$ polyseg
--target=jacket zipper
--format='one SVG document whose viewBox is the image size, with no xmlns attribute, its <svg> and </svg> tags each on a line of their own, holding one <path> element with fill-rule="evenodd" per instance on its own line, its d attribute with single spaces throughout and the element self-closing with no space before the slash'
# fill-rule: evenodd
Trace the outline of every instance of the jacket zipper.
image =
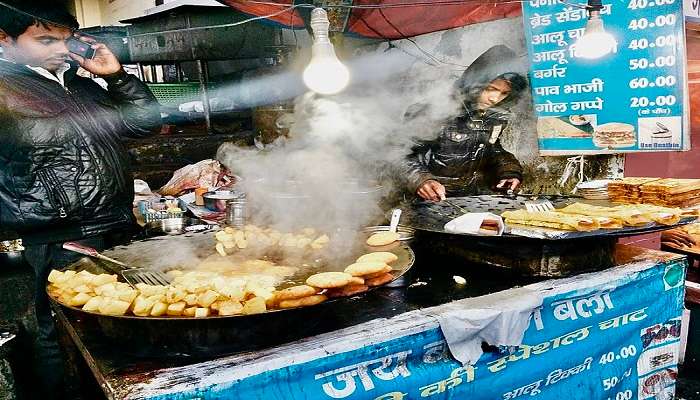
<svg viewBox="0 0 700 400">
<path fill-rule="evenodd" d="M 48 175 L 48 170 L 41 170 L 38 174 L 41 181 L 48 195 L 48 199 L 52 206 L 57 209 L 60 218 L 66 218 L 68 215 L 66 210 L 67 204 L 62 197 L 61 193 L 56 189 L 61 186 L 56 182 L 54 182 L 54 185 L 51 185 L 52 180 Z"/>
<path fill-rule="evenodd" d="M 58 178 L 55 174 L 53 170 L 49 171 L 53 178 L 61 205 L 59 209 L 59 215 L 64 219 L 67 215 L 66 208 L 70 208 L 70 200 L 62 185 L 59 182 Z"/>
<path fill-rule="evenodd" d="M 66 87 L 66 91 L 70 94 L 70 96 L 73 101 L 78 109 L 85 115 L 84 119 L 96 130 L 99 130 L 95 123 L 90 118 L 86 109 L 80 103 L 75 97 L 71 91 Z M 118 184 L 120 188 L 124 186 L 126 184 L 124 183 L 121 175 L 121 171 L 115 171 L 115 175 Z M 109 153 L 108 157 L 110 158 L 114 166 L 118 167 L 119 164 L 114 156 L 109 152 L 104 153 Z M 88 151 L 90 151 L 92 158 L 96 159 L 95 155 L 89 150 L 89 145 L 87 145 Z"/>
</svg>

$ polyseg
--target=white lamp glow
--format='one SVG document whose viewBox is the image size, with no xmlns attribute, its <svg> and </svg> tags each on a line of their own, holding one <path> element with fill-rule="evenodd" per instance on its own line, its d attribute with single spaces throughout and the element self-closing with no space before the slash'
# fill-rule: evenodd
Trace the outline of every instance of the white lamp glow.
<svg viewBox="0 0 700 400">
<path fill-rule="evenodd" d="M 599 11 L 591 11 L 590 16 L 585 28 L 584 35 L 576 42 L 576 55 L 583 58 L 594 59 L 602 57 L 612 52 L 616 48 L 617 43 L 614 37 L 605 31 Z"/>
<path fill-rule="evenodd" d="M 303 72 L 303 79 L 307 87 L 311 90 L 317 93 L 328 95 L 339 93 L 348 85 L 350 78 L 350 74 L 346 66 L 339 61 L 335 53 L 333 45 L 329 38 L 329 22 L 326 11 L 321 8 L 316 8 L 312 11 L 310 24 L 314 34 L 314 42 L 312 46 L 312 56 L 309 64 Z"/>
</svg>

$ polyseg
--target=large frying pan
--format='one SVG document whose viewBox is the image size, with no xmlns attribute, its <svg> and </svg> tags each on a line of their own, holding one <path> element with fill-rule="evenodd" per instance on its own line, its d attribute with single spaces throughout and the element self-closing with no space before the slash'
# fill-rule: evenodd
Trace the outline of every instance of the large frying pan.
<svg viewBox="0 0 700 400">
<path fill-rule="evenodd" d="M 329 313 L 358 299 L 358 295 L 353 297 L 332 299 L 315 306 L 283 310 L 273 310 L 260 314 L 251 315 L 215 316 L 205 318 L 109 316 L 84 311 L 79 308 L 63 305 L 52 299 L 55 306 L 62 307 L 67 313 L 95 327 L 113 344 L 129 354 L 140 357 L 207 357 L 257 349 L 302 338 L 316 332 L 318 323 Z M 212 231 L 180 236 L 166 236 L 138 241 L 106 251 L 104 254 L 134 266 L 144 267 L 153 266 L 153 253 L 148 254 L 148 249 L 154 249 L 175 243 L 189 242 L 194 246 L 206 242 L 203 252 L 211 253 L 214 240 Z M 397 242 L 393 246 L 381 250 L 394 252 L 399 258 L 393 265 L 396 280 L 414 265 L 415 254 L 405 242 Z M 95 273 L 112 273 L 114 266 L 105 261 L 87 258 L 83 258 L 65 268 L 78 271 L 85 270 Z M 347 257 L 355 257 L 372 250 L 361 244 Z M 342 270 L 346 264 L 342 261 L 340 264 L 323 266 L 323 270 Z"/>
</svg>

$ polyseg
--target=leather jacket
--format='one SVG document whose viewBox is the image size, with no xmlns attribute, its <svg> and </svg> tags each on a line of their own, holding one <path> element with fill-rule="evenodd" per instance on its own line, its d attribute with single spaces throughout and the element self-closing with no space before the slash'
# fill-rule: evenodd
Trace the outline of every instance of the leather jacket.
<svg viewBox="0 0 700 400">
<path fill-rule="evenodd" d="M 471 195 L 479 193 L 485 187 L 491 187 L 502 179 L 517 178 L 522 180 L 522 167 L 514 155 L 503 149 L 500 142 L 500 136 L 508 124 L 509 114 L 500 110 L 489 109 L 485 111 L 475 111 L 466 109 L 463 114 L 443 124 L 438 137 L 433 140 L 417 142 L 406 161 L 408 170 L 408 188 L 413 194 L 425 181 L 433 179 L 441 182 L 452 195 Z"/>
<path fill-rule="evenodd" d="M 105 78 L 108 84 L 106 91 L 92 80 L 76 76 L 74 67 L 64 74 L 65 87 L 23 66 L 0 60 L 0 231 L 14 231 L 28 244 L 59 242 L 107 233 L 132 223 L 133 182 L 126 150 L 121 140 L 122 136 L 139 137 L 150 135 L 162 124 L 157 101 L 146 85 L 133 76 L 122 72 Z"/>
</svg>

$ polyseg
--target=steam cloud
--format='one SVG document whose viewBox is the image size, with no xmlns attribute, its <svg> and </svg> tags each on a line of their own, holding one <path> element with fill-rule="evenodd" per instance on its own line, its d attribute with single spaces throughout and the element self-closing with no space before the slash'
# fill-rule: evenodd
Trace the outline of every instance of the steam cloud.
<svg viewBox="0 0 700 400">
<path fill-rule="evenodd" d="M 383 214 L 378 204 L 385 194 L 399 190 L 391 166 L 399 164 L 410 150 L 414 139 L 425 139 L 433 136 L 440 120 L 458 113 L 459 105 L 449 96 L 454 80 L 449 70 L 432 68 L 415 75 L 408 72 L 416 60 L 395 49 L 384 53 L 374 53 L 358 58 L 349 65 L 353 77 L 358 77 L 353 86 L 341 94 L 331 97 L 322 97 L 308 93 L 297 98 L 294 105 L 294 123 L 290 130 L 290 140 L 280 140 L 263 150 L 242 149 L 228 143 L 219 149 L 217 158 L 232 171 L 244 178 L 243 189 L 257 209 L 255 216 L 283 229 L 291 229 L 311 226 L 332 233 L 339 228 L 355 231 L 376 221 Z M 434 104 L 431 114 L 406 126 L 402 117 L 409 106 L 418 102 Z"/>
<path fill-rule="evenodd" d="M 355 231 L 383 219 L 380 200 L 386 193 L 403 191 L 402 172 L 391 167 L 401 164 L 417 140 L 433 139 L 444 121 L 459 114 L 463 105 L 451 95 L 455 83 L 465 69 L 458 65 L 468 65 L 493 45 L 505 42 L 520 54 L 524 54 L 524 44 L 515 40 L 495 22 L 487 38 L 476 43 L 454 42 L 454 36 L 426 35 L 415 39 L 427 50 L 445 44 L 458 47 L 446 64 L 420 56 L 415 47 L 405 41 L 395 42 L 398 47 L 384 43 L 347 62 L 352 78 L 351 87 L 337 96 L 324 97 L 302 92 L 300 79 L 289 75 L 265 78 L 248 84 L 246 93 L 261 93 L 256 96 L 246 96 L 249 103 L 259 104 L 256 99 L 269 98 L 271 90 L 279 100 L 295 98 L 294 121 L 288 140 L 281 140 L 261 150 L 242 149 L 229 143 L 220 148 L 217 157 L 225 166 L 244 178 L 242 189 L 248 193 L 250 204 L 256 206 L 255 218 L 262 223 L 286 230 L 310 226 L 329 232 L 335 232 L 339 228 Z M 504 72 L 525 72 L 527 67 L 523 56 L 512 60 L 500 60 L 473 74 L 474 80 L 487 81 Z M 403 117 L 408 108 L 417 103 L 429 105 L 426 113 L 406 123 Z M 480 27 L 465 27 L 464 37 L 484 37 Z M 384 187 L 382 192 L 371 191 L 373 181 Z M 365 194 L 352 193 L 364 190 Z M 273 81 L 274 87 L 266 86 Z"/>
</svg>

